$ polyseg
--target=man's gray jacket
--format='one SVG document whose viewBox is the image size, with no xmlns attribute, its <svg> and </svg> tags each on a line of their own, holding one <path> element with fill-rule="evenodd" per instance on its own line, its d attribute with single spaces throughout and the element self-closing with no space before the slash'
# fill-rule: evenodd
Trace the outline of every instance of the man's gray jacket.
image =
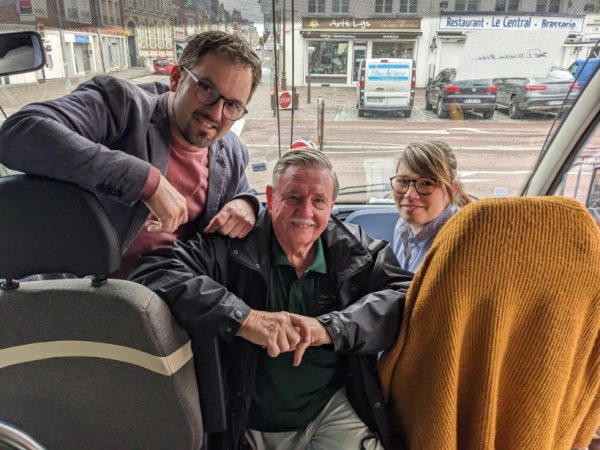
<svg viewBox="0 0 600 450">
<path fill-rule="evenodd" d="M 130 276 L 132 280 L 148 286 L 167 302 L 181 326 L 192 336 L 197 369 L 208 363 L 199 359 L 196 349 L 206 349 L 218 341 L 224 382 L 228 431 L 223 448 L 238 449 L 250 406 L 258 355 L 261 348 L 235 335 L 250 309 L 266 310 L 270 269 L 271 218 L 265 209 L 260 215 L 253 231 L 243 239 L 229 239 L 218 234 L 200 235 L 186 243 L 177 242 L 174 248 L 164 248 L 141 258 Z M 334 350 L 347 356 L 346 386 L 349 399 L 364 422 L 381 438 L 385 446 L 390 444 L 387 417 L 376 371 L 377 353 L 394 344 L 402 315 L 405 293 L 411 275 L 401 269 L 391 248 L 386 242 L 372 239 L 354 224 L 348 228 L 332 217 L 321 237 L 330 278 L 337 291 L 337 310 L 316 318 L 325 326 L 332 338 Z M 215 414 L 214 398 L 201 398 L 203 414 Z"/>
<path fill-rule="evenodd" d="M 139 199 L 152 163 L 166 177 L 169 153 L 170 131 L 167 110 L 168 86 L 162 83 L 151 83 L 137 86 L 113 77 L 103 76 L 91 79 L 66 96 L 46 102 L 30 104 L 8 118 L 0 129 L 0 163 L 12 169 L 31 174 L 72 182 L 96 194 L 102 203 L 119 237 L 123 252 L 130 245 L 150 212 Z M 248 161 L 248 150 L 231 131 L 211 146 L 209 152 L 209 182 L 205 209 L 195 225 L 195 230 L 203 228 L 225 203 L 239 196 L 250 199 L 259 210 L 258 200 L 251 194 L 245 171 Z"/>
</svg>

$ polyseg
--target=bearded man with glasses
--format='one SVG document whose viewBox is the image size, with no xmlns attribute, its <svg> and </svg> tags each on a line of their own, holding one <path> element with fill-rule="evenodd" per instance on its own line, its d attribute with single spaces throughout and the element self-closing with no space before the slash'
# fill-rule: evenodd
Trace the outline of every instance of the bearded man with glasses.
<svg viewBox="0 0 600 450">
<path fill-rule="evenodd" d="M 106 76 L 92 78 L 64 97 L 27 106 L 10 117 L 0 129 L 0 163 L 14 170 L 72 182 L 97 195 L 105 208 L 122 244 L 123 257 L 120 271 L 112 276 L 124 278 L 140 254 L 170 245 L 177 239 L 186 240 L 198 231 L 215 232 L 237 238 L 245 236 L 253 228 L 260 205 L 250 188 L 245 172 L 249 157 L 247 149 L 230 130 L 233 124 L 247 113 L 247 105 L 261 80 L 261 62 L 243 38 L 216 31 L 200 33 L 191 39 L 171 73 L 168 85 L 159 82 L 135 85 L 118 78 Z"/>
</svg>

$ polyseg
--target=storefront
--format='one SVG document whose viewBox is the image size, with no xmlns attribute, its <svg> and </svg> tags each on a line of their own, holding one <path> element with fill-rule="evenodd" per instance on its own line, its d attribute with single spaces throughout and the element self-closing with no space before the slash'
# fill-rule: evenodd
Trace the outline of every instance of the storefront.
<svg viewBox="0 0 600 450">
<path fill-rule="evenodd" d="M 68 32 L 64 32 L 65 45 L 65 49 L 67 53 L 67 62 L 70 77 L 98 71 L 96 64 L 96 60 L 93 42 L 95 35 L 91 34 Z"/>
<path fill-rule="evenodd" d="M 123 69 L 128 67 L 128 63 L 126 55 L 126 43 L 125 38 L 120 30 L 118 33 L 111 30 L 102 30 L 103 34 L 101 36 L 101 53 L 103 65 L 106 72 Z"/>
<path fill-rule="evenodd" d="M 473 15 L 444 14 L 440 16 L 436 34 L 432 46 L 436 48 L 434 68 L 429 76 L 434 76 L 441 71 L 450 67 L 456 68 L 461 56 L 467 33 L 476 33 L 482 30 L 499 30 L 508 41 L 515 34 L 511 31 L 520 30 L 543 30 L 554 29 L 568 31 L 568 36 L 555 62 L 556 66 L 564 66 L 566 60 L 571 59 L 570 41 L 579 38 L 583 30 L 585 15 L 561 15 L 551 16 L 532 14 L 512 14 L 482 13 Z"/>
<path fill-rule="evenodd" d="M 338 84 L 349 85 L 357 82 L 359 64 L 362 59 L 379 57 L 416 58 L 417 39 L 421 34 L 421 18 L 392 19 L 376 18 L 363 19 L 329 18 L 303 18 L 300 33 L 305 56 L 304 73 L 310 75 L 312 84 Z"/>
</svg>

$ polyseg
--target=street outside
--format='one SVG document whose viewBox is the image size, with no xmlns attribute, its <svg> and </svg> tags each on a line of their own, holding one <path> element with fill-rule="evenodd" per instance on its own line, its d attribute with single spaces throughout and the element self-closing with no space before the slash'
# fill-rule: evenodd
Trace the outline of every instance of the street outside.
<svg viewBox="0 0 600 450">
<path fill-rule="evenodd" d="M 307 87 L 298 87 L 299 101 L 298 108 L 294 111 L 293 138 L 307 137 L 313 139 L 317 138 L 317 98 L 322 97 L 325 103 L 324 150 L 332 160 L 342 187 L 360 186 L 350 191 L 365 191 L 364 186 L 380 186 L 357 195 L 341 195 L 338 202 L 364 202 L 374 198 L 382 198 L 389 190 L 386 184 L 394 173 L 395 163 L 399 150 L 408 143 L 420 140 L 444 140 L 455 148 L 461 178 L 468 192 L 478 198 L 502 195 L 515 195 L 519 193 L 531 170 L 546 138 L 554 116 L 530 116 L 523 120 L 511 120 L 504 111 L 496 111 L 492 119 L 486 121 L 479 115 L 466 115 L 465 120 L 439 119 L 434 112 L 424 110 L 424 89 L 418 89 L 411 118 L 398 118 L 394 116 L 358 117 L 356 105 L 356 88 L 346 87 L 312 86 L 311 91 L 311 102 L 307 103 Z M 261 193 L 270 181 L 271 170 L 279 155 L 279 148 L 285 152 L 291 141 L 291 110 L 279 111 L 281 148 L 278 144 L 277 119 L 270 105 L 270 86 L 267 68 L 263 80 L 248 107 L 249 114 L 233 126 L 250 152 L 250 166 L 267 167 L 266 171 L 248 170 L 248 176 L 252 187 Z M 45 83 L 0 87 L 0 104 L 8 115 L 29 102 L 55 98 L 69 91 L 64 80 L 49 80 Z M 166 81 L 168 76 L 151 74 L 141 67 L 109 74 L 138 83 Z M 71 80 L 72 89 L 91 75 L 87 77 Z"/>
</svg>

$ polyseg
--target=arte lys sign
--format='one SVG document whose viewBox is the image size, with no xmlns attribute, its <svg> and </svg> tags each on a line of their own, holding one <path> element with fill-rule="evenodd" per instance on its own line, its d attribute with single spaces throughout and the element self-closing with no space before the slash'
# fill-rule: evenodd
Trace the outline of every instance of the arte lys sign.
<svg viewBox="0 0 600 450">
<path fill-rule="evenodd" d="M 308 31 L 318 31 L 323 30 L 334 31 L 371 31 L 375 30 L 382 31 L 420 30 L 421 25 L 421 18 L 367 18 L 363 19 L 359 18 L 327 17 L 318 18 L 303 18 L 302 23 L 303 30 Z"/>
<path fill-rule="evenodd" d="M 329 24 L 329 27 L 339 29 L 339 28 L 346 29 L 354 29 L 358 28 L 362 29 L 366 29 L 371 27 L 370 21 L 366 20 L 358 20 L 354 19 L 350 20 L 346 19 L 338 20 L 333 19 Z"/>
</svg>

